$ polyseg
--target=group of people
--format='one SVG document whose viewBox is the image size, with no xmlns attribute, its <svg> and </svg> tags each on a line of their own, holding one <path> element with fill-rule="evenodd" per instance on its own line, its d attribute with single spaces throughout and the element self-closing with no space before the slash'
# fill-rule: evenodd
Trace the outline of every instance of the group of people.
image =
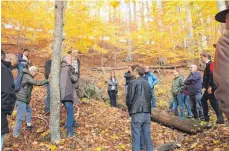
<svg viewBox="0 0 229 151">
<path fill-rule="evenodd" d="M 23 53 L 16 55 L 13 53 L 5 53 L 3 49 L 1 52 L 1 68 L 2 72 L 1 85 L 1 123 L 1 149 L 4 141 L 4 135 L 9 132 L 9 128 L 7 119 L 7 115 L 11 115 L 15 105 L 16 107 L 16 120 L 13 131 L 13 136 L 17 138 L 21 135 L 21 125 L 26 115 L 26 130 L 31 131 L 34 127 L 32 124 L 32 109 L 30 105 L 31 95 L 34 86 L 41 86 L 46 85 L 47 91 L 44 108 L 46 115 L 49 115 L 50 109 L 50 87 L 49 83 L 51 67 L 51 59 L 48 59 L 45 64 L 44 80 L 39 80 L 33 79 L 39 74 L 39 68 L 35 66 L 31 66 L 29 59 L 29 50 L 25 49 Z M 80 68 L 80 62 L 77 56 L 78 52 L 74 50 L 70 50 L 67 55 L 62 58 L 60 70 L 60 97 L 61 101 L 65 107 L 67 112 L 66 126 L 67 130 L 67 136 L 71 137 L 75 134 L 72 127 L 77 127 L 80 125 L 76 121 L 74 117 L 74 103 L 76 106 L 78 112 L 79 108 L 78 106 L 79 102 L 78 93 L 79 82 Z M 18 73 L 15 79 L 13 78 L 12 71 L 13 69 L 17 69 Z"/>
<path fill-rule="evenodd" d="M 215 15 L 216 20 L 222 23 L 226 23 L 226 32 L 219 40 L 216 46 L 216 55 L 214 65 L 214 70 L 211 70 L 212 63 L 210 59 L 210 55 L 206 53 L 201 54 L 202 61 L 206 63 L 206 66 L 202 80 L 201 72 L 197 71 L 197 65 L 190 65 L 190 74 L 185 80 L 181 75 L 179 70 L 174 70 L 173 74 L 174 76 L 171 91 L 173 98 L 170 108 L 175 114 L 185 118 L 185 105 L 188 111 L 188 117 L 192 117 L 207 121 L 210 120 L 207 101 L 210 100 L 210 103 L 216 114 L 218 124 L 224 123 L 222 112 L 223 111 L 229 120 L 229 88 L 228 90 L 229 81 L 229 8 Z M 39 68 L 35 66 L 30 66 L 29 55 L 29 51 L 27 48 L 23 53 L 17 56 L 12 53 L 6 53 L 1 51 L 1 133 L 1 149 L 4 141 L 4 135 L 9 132 L 7 116 L 12 114 L 16 102 L 16 120 L 13 132 L 13 137 L 19 137 L 22 122 L 27 114 L 26 119 L 26 130 L 32 130 L 33 126 L 31 121 L 32 113 L 32 109 L 30 106 L 31 93 L 34 85 L 39 86 L 46 85 L 47 89 L 45 108 L 47 114 L 50 110 L 50 89 L 49 80 L 52 60 L 47 60 L 45 64 L 45 79 L 41 81 L 34 79 L 39 72 Z M 154 88 L 158 81 L 157 77 L 153 73 L 149 71 L 149 67 L 144 68 L 139 66 L 131 66 L 125 74 L 126 82 L 125 86 L 126 92 L 126 103 L 131 120 L 132 144 L 132 150 L 137 151 L 144 150 L 153 151 L 153 147 L 150 130 L 151 120 L 150 121 L 151 108 L 156 108 L 156 101 L 154 95 Z M 79 100 L 77 94 L 79 85 L 80 65 L 79 59 L 74 55 L 74 51 L 70 50 L 68 54 L 62 58 L 60 76 L 60 83 L 61 101 L 65 106 L 67 113 L 66 125 L 67 129 L 68 137 L 74 136 L 73 127 L 78 124 L 74 119 L 74 103 L 78 104 Z M 116 106 L 118 83 L 114 72 L 112 72 L 108 84 L 108 91 L 112 106 Z M 14 80 L 11 70 L 18 68 L 18 75 Z M 180 108 L 180 114 L 178 110 Z"/>
<path fill-rule="evenodd" d="M 222 124 L 224 123 L 224 119 L 222 113 L 222 112 L 219 106 L 219 102 L 216 99 L 214 93 L 217 87 L 214 83 L 213 76 L 213 72 L 211 68 L 213 62 L 210 60 L 211 56 L 207 53 L 202 53 L 201 56 L 202 61 L 206 63 L 206 66 L 204 71 L 203 78 L 202 77 L 201 72 L 197 70 L 197 65 L 193 64 L 189 66 L 190 72 L 190 73 L 186 79 L 184 80 L 183 76 L 181 75 L 179 70 L 177 68 L 173 73 L 174 77 L 171 90 L 173 97 L 173 101 L 171 101 L 171 105 L 170 106 L 169 111 L 174 111 L 175 115 L 179 115 L 178 108 L 179 106 L 180 111 L 180 115 L 181 117 L 185 117 L 185 106 L 188 112 L 188 117 L 203 120 L 209 122 L 210 119 L 208 105 L 207 101 L 209 100 L 212 107 L 215 112 L 217 119 L 216 123 L 218 124 Z"/>
</svg>

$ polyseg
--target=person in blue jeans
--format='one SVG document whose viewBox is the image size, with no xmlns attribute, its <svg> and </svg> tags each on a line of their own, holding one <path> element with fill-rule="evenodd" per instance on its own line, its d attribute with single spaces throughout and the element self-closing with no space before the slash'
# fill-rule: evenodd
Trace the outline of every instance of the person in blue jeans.
<svg viewBox="0 0 229 151">
<path fill-rule="evenodd" d="M 126 103 L 128 110 L 129 114 L 131 117 L 131 123 L 132 143 L 132 151 L 140 151 L 143 140 L 141 137 L 141 134 L 143 138 L 144 138 L 146 151 L 153 151 L 153 146 L 151 136 L 150 125 L 151 127 L 151 117 L 150 119 L 151 111 L 151 100 L 152 96 L 151 93 L 151 89 L 147 81 L 145 80 L 144 75 L 144 68 L 138 66 L 136 70 L 134 70 L 134 75 L 136 75 L 137 79 L 133 80 L 129 83 L 128 88 L 126 99 Z"/>
<path fill-rule="evenodd" d="M 151 72 L 150 73 L 149 67 L 145 67 L 145 78 L 148 82 L 150 86 L 151 90 L 152 100 L 152 108 L 156 108 L 156 102 L 154 94 L 154 88 L 155 86 L 159 81 L 156 75 Z"/>
<path fill-rule="evenodd" d="M 68 55 L 66 56 L 64 56 L 61 63 L 60 78 L 60 87 L 61 97 L 61 101 L 64 105 L 66 109 L 67 113 L 66 128 L 67 126 L 67 137 L 71 137 L 74 136 L 75 133 L 73 132 L 74 118 L 74 110 L 73 103 L 77 97 L 77 88 L 75 84 L 77 83 L 78 77 L 76 73 L 74 68 L 72 66 L 72 61 L 70 56 Z"/>
<path fill-rule="evenodd" d="M 32 109 L 29 104 L 30 102 L 32 90 L 34 85 L 38 86 L 42 86 L 48 83 L 48 81 L 47 79 L 42 81 L 35 80 L 34 77 L 39 73 L 39 69 L 35 66 L 31 66 L 28 71 L 25 67 L 23 70 L 23 76 L 21 82 L 19 91 L 16 93 L 17 97 L 16 105 L 17 109 L 16 120 L 13 132 L 13 136 L 15 137 L 19 137 L 20 136 L 20 132 L 22 121 L 24 120 L 25 114 L 27 114 L 26 119 L 26 130 L 27 130 L 31 131 L 33 127 L 31 121 L 32 113 Z"/>
<path fill-rule="evenodd" d="M 173 96 L 173 111 L 175 111 L 175 115 L 179 116 L 178 108 L 178 104 L 179 106 L 180 112 L 180 116 L 184 118 L 185 116 L 184 99 L 184 95 L 183 91 L 185 87 L 183 78 L 180 74 L 180 71 L 176 69 L 173 73 L 174 77 L 172 84 L 171 92 Z"/>
</svg>

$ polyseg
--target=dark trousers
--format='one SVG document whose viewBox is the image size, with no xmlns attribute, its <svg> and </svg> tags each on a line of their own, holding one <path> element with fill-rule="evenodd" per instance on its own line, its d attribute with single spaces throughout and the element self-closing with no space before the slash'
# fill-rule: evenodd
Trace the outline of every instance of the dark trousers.
<svg viewBox="0 0 229 151">
<path fill-rule="evenodd" d="M 222 113 L 219 106 L 219 102 L 216 99 L 214 95 L 214 93 L 210 94 L 207 93 L 207 90 L 206 90 L 203 95 L 201 101 L 203 108 L 204 117 L 206 121 L 209 121 L 209 116 L 208 112 L 209 112 L 207 101 L 210 100 L 210 103 L 212 107 L 216 114 L 217 118 L 218 119 L 222 119 L 223 117 L 222 118 Z"/>
<path fill-rule="evenodd" d="M 116 107 L 117 105 L 117 91 L 113 90 L 109 91 L 108 92 L 110 100 L 110 103 L 112 107 Z"/>
</svg>

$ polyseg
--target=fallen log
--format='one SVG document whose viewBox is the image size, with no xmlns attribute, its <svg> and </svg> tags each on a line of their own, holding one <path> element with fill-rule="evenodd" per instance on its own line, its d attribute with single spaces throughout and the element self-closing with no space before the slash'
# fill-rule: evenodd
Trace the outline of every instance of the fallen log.
<svg viewBox="0 0 229 151">
<path fill-rule="evenodd" d="M 195 134 L 201 132 L 206 128 L 210 128 L 204 123 L 206 122 L 200 122 L 196 120 L 192 119 L 182 118 L 171 114 L 165 111 L 156 109 L 152 109 L 151 120 L 159 123 L 169 127 L 176 128 L 176 129 L 189 134 Z"/>
<path fill-rule="evenodd" d="M 94 71 L 103 71 L 101 72 L 106 71 L 117 70 L 121 70 L 128 69 L 128 67 L 127 66 L 123 66 L 121 67 L 99 67 L 89 68 L 89 70 Z M 185 67 L 187 65 L 176 65 L 172 66 L 149 66 L 150 69 L 173 69 Z"/>
</svg>

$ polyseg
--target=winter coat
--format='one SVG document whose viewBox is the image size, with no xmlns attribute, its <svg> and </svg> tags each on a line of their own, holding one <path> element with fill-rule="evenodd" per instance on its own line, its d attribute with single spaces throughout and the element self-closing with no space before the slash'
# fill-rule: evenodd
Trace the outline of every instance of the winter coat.
<svg viewBox="0 0 229 151">
<path fill-rule="evenodd" d="M 52 63 L 51 59 L 48 59 L 45 63 L 45 72 L 44 73 L 45 79 L 48 79 L 51 71 L 51 61 Z"/>
<path fill-rule="evenodd" d="M 181 75 L 173 79 L 171 91 L 172 95 L 175 96 L 183 92 L 183 91 L 185 87 L 183 78 Z"/>
<path fill-rule="evenodd" d="M 204 71 L 203 80 L 203 82 L 202 87 L 206 89 L 209 89 L 207 88 L 212 87 L 212 89 L 213 93 L 216 89 L 216 86 L 213 79 L 213 74 L 210 70 L 210 65 L 212 62 L 213 61 L 208 61 L 210 62 L 206 63 L 206 67 Z"/>
<path fill-rule="evenodd" d="M 216 53 L 214 62 L 215 62 L 214 70 L 213 74 L 215 83 L 217 87 L 216 91 L 214 93 L 216 98 L 220 103 L 223 112 L 224 112 L 228 119 L 229 119 L 229 78 L 229 31 L 226 31 L 224 35 L 219 39 L 217 44 L 216 47 Z"/>
<path fill-rule="evenodd" d="M 9 132 L 8 122 L 7 119 L 7 115 L 11 115 L 13 111 L 15 104 L 16 99 L 16 95 L 14 89 L 14 81 L 12 73 L 10 69 L 9 69 L 12 63 L 1 60 L 1 134 L 5 134 Z"/>
<path fill-rule="evenodd" d="M 155 74 L 154 74 L 151 72 L 145 74 L 145 78 L 146 78 L 151 88 L 155 88 L 154 87 L 159 81 Z"/>
<path fill-rule="evenodd" d="M 128 85 L 129 84 L 132 79 L 133 81 L 133 76 L 129 71 L 125 73 L 124 77 L 126 80 L 126 85 Z"/>
<path fill-rule="evenodd" d="M 108 84 L 108 92 L 111 91 L 112 91 L 112 87 L 114 87 L 114 89 L 117 93 L 118 89 L 118 83 L 117 79 L 114 79 L 114 81 L 111 79 L 109 79 Z"/>
<path fill-rule="evenodd" d="M 78 77 L 73 67 L 69 64 L 63 61 L 61 62 L 60 79 L 60 84 L 61 100 L 63 102 L 67 101 L 74 102 L 78 100 L 77 97 L 77 87 L 76 85 Z"/>
<path fill-rule="evenodd" d="M 48 83 L 48 82 L 47 78 L 46 80 L 38 81 L 40 80 L 35 80 L 26 68 L 23 69 L 23 73 L 22 77 L 23 75 L 21 82 L 21 86 L 20 90 L 16 93 L 17 97 L 18 102 L 19 101 L 26 102 L 24 103 L 29 104 L 30 102 L 32 90 L 34 85 L 37 86 L 42 86 Z"/>
<path fill-rule="evenodd" d="M 200 72 L 198 71 L 194 72 L 190 73 L 190 74 L 187 78 L 184 83 L 187 89 L 189 95 L 196 95 L 198 93 L 202 94 L 202 77 Z"/>
<path fill-rule="evenodd" d="M 128 86 L 126 100 L 126 104 L 128 108 L 129 114 L 144 113 L 151 113 L 151 100 L 152 96 L 151 93 L 151 89 L 148 83 L 144 78 L 145 77 L 140 77 L 135 80 L 132 80 Z"/>
</svg>

